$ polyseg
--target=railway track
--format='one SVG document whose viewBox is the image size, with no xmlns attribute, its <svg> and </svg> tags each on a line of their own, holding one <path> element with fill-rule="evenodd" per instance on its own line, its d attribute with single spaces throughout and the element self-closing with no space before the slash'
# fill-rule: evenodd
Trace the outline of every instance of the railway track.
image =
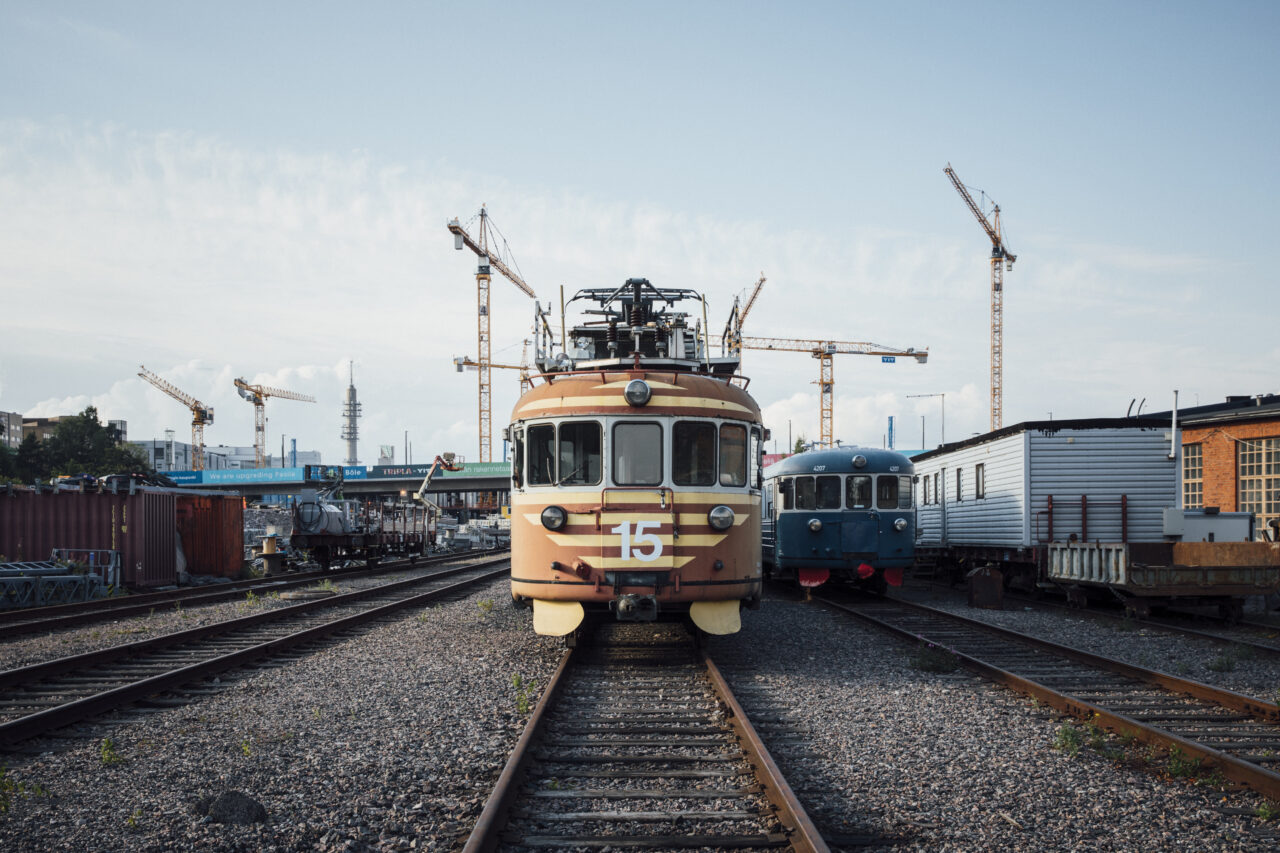
<svg viewBox="0 0 1280 853">
<path fill-rule="evenodd" d="M 823 851 L 827 849 L 714 664 L 678 625 L 612 624 L 599 626 L 593 640 L 566 651 L 504 770 L 464 850 L 469 851 L 537 849 L 683 849 L 707 847 L 744 850 L 787 848 L 799 851 Z"/>
<path fill-rule="evenodd" d="M 0 639 L 55 630 L 150 613 L 156 610 L 193 607 L 241 598 L 249 591 L 256 594 L 293 589 L 321 581 L 368 577 L 399 571 L 434 566 L 454 561 L 506 552 L 497 550 L 467 552 L 422 558 L 387 561 L 373 567 L 299 573 L 235 581 L 229 583 L 136 594 L 40 608 L 0 611 Z"/>
<path fill-rule="evenodd" d="M 140 702 L 162 707 L 189 703 L 191 697 L 208 690 L 199 682 L 225 671 L 294 652 L 323 639 L 387 617 L 395 617 L 406 608 L 419 607 L 469 590 L 509 572 L 509 558 L 503 557 L 341 595 L 335 595 L 146 640 L 6 671 L 0 673 L 0 748 L 11 748 L 22 742 L 112 710 Z M 178 695 L 157 697 L 167 691 Z"/>
<path fill-rule="evenodd" d="M 1247 786 L 1276 801 L 1280 797 L 1280 709 L 1273 703 L 1081 651 L 914 603 L 897 600 L 840 601 L 828 596 L 814 596 L 814 600 L 914 642 L 931 645 L 953 654 L 960 664 L 1062 711 L 1090 721 L 1102 727 L 1181 754 L 1220 771 L 1224 777 Z"/>
</svg>

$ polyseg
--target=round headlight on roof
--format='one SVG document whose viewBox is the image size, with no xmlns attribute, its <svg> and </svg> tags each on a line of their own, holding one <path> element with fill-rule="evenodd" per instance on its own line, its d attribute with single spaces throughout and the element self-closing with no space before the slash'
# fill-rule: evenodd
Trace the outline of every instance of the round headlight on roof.
<svg viewBox="0 0 1280 853">
<path fill-rule="evenodd" d="M 553 505 L 545 508 L 541 514 L 541 521 L 544 527 L 550 530 L 558 530 L 564 527 L 567 520 L 567 515 L 564 509 L 558 506 Z"/>
<path fill-rule="evenodd" d="M 862 455 L 856 455 L 852 461 L 854 467 L 859 468 L 865 467 L 867 463 L 866 457 Z"/>
<path fill-rule="evenodd" d="M 723 505 L 717 505 L 708 512 L 708 522 L 712 528 L 721 531 L 729 529 L 733 524 L 735 516 L 734 511 L 730 507 Z"/>
<path fill-rule="evenodd" d="M 627 384 L 624 391 L 624 396 L 628 403 L 633 406 L 643 406 L 647 404 L 651 398 L 652 393 L 649 385 L 643 379 L 634 379 Z"/>
</svg>

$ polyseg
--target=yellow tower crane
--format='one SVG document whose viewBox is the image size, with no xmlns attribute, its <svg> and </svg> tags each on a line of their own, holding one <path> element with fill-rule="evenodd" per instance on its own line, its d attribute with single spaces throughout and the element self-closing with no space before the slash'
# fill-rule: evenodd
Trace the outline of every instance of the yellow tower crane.
<svg viewBox="0 0 1280 853">
<path fill-rule="evenodd" d="M 236 378 L 234 382 L 241 397 L 246 400 L 253 403 L 255 410 L 255 468 L 266 468 L 265 439 L 266 431 L 265 402 L 267 398 L 272 397 L 307 402 L 317 402 L 313 396 L 269 387 L 257 384 L 249 384 L 242 378 Z"/>
<path fill-rule="evenodd" d="M 139 376 L 188 408 L 192 414 L 192 470 L 201 471 L 204 466 L 204 453 L 203 430 L 205 425 L 213 423 L 214 409 L 204 404 L 147 369 L 140 365 Z"/>
<path fill-rule="evenodd" d="M 478 372 L 479 408 L 479 440 L 480 462 L 490 462 L 491 417 L 491 378 L 490 295 L 491 268 L 495 269 L 531 298 L 536 298 L 536 294 L 517 272 L 511 269 L 497 253 L 490 240 L 490 229 L 496 231 L 490 223 L 486 208 L 482 205 L 479 215 L 478 239 L 473 239 L 456 217 L 448 223 L 448 230 L 455 236 L 455 249 L 470 248 L 479 258 L 476 275 L 478 312 L 478 357 L 474 363 Z"/>
<path fill-rule="evenodd" d="M 1000 207 L 993 204 L 992 219 L 988 219 L 949 164 L 944 171 L 988 236 L 993 246 L 990 257 L 991 269 L 990 380 L 990 430 L 994 431 L 1002 427 L 1002 396 L 1003 286 L 1003 273 L 1011 269 L 1017 257 L 1005 247 L 1001 232 Z"/>
<path fill-rule="evenodd" d="M 489 362 L 489 368 L 494 369 L 514 370 L 519 371 L 520 394 L 534 387 L 532 369 L 528 362 L 528 351 L 529 341 L 525 340 L 520 364 L 508 364 Z M 458 372 L 480 368 L 480 363 L 467 356 L 453 358 L 453 362 Z"/>
<path fill-rule="evenodd" d="M 741 349 L 807 352 L 820 361 L 820 377 L 818 381 L 820 388 L 820 445 L 827 448 L 834 447 L 833 430 L 833 355 L 846 354 L 880 356 L 884 362 L 893 363 L 900 356 L 915 358 L 921 365 L 927 361 L 928 349 L 918 351 L 914 348 L 902 349 L 887 347 L 876 343 L 784 338 L 744 337 L 739 336 Z"/>
</svg>

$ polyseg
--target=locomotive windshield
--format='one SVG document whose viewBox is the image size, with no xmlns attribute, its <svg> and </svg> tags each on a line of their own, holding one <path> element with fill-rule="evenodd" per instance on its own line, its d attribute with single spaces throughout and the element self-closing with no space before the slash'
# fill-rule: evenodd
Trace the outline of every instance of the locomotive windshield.
<svg viewBox="0 0 1280 853">
<path fill-rule="evenodd" d="M 743 426 L 724 424 L 720 430 L 720 484 L 727 486 L 744 486 L 747 482 L 747 429 Z"/>
<path fill-rule="evenodd" d="M 558 428 L 559 434 L 557 442 L 557 426 L 550 424 L 531 425 L 527 431 L 528 481 L 530 485 L 552 485 L 558 483 L 568 485 L 589 485 L 600 483 L 602 463 L 602 430 L 600 424 L 594 421 L 563 422 Z M 518 464 L 527 453 L 517 444 L 515 455 Z"/>
<path fill-rule="evenodd" d="M 877 508 L 882 509 L 910 509 L 912 505 L 912 478 L 908 476 L 897 476 L 883 475 L 877 478 Z"/>
<path fill-rule="evenodd" d="M 673 428 L 673 481 L 676 485 L 689 486 L 713 486 L 716 479 L 716 429 L 714 424 L 709 422 L 677 421 Z"/>
<path fill-rule="evenodd" d="M 846 507 L 852 509 L 872 509 L 872 478 L 867 475 L 853 475 L 848 477 L 846 489 Z"/>
<path fill-rule="evenodd" d="M 660 423 L 619 423 L 614 426 L 613 435 L 612 471 L 614 484 L 622 486 L 633 485 L 661 485 L 663 478 L 662 430 Z"/>
</svg>

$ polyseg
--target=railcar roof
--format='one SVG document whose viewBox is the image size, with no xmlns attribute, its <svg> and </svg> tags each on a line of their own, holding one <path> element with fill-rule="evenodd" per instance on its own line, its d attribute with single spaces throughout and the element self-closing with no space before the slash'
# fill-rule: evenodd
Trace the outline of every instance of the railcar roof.
<svg viewBox="0 0 1280 853">
<path fill-rule="evenodd" d="M 876 473 L 889 471 L 891 467 L 898 466 L 898 473 L 911 475 L 914 471 L 911 459 L 895 451 L 883 449 L 852 446 L 844 446 L 832 449 L 811 450 L 785 458 L 765 469 L 766 478 L 786 475 L 814 473 L 814 466 L 826 466 L 824 473 Z M 868 461 L 864 467 L 856 468 L 853 464 L 854 457 L 860 455 Z"/>
<path fill-rule="evenodd" d="M 1047 420 L 1023 422 L 994 431 L 974 436 L 964 440 L 945 444 L 914 456 L 914 461 L 922 461 L 960 449 L 980 445 L 1006 436 L 1030 432 L 1038 432 L 1046 436 L 1065 430 L 1075 430 L 1170 429 L 1172 424 L 1169 418 L 1144 416 L 1140 417 Z"/>
</svg>

